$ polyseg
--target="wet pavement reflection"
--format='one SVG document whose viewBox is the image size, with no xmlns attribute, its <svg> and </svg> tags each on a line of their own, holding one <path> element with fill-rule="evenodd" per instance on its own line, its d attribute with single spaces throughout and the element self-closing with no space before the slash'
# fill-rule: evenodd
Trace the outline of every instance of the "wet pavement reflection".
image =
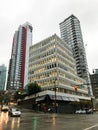
<svg viewBox="0 0 98 130">
<path fill-rule="evenodd" d="M 20 126 L 20 117 L 16 118 L 12 118 L 12 119 L 8 116 L 8 112 L 1 112 L 0 115 L 0 130 L 16 130 L 17 129 L 18 130 Z"/>
<path fill-rule="evenodd" d="M 24 114 L 20 117 L 10 117 L 8 114 L 8 112 L 0 112 L 0 130 L 43 130 L 44 128 L 48 130 L 48 128 L 52 130 L 52 129 L 54 130 L 56 127 L 56 119 L 55 115 L 52 114 L 50 117 L 50 113 L 48 117 L 48 115 L 43 113 L 44 114 L 32 113 L 27 112 L 29 113 L 22 113 Z M 50 124 L 52 125 L 49 125 Z"/>
<path fill-rule="evenodd" d="M 98 128 L 96 124 L 98 124 L 97 119 L 98 121 L 98 114 L 93 114 L 87 115 L 83 114 L 81 115 L 69 114 L 71 115 L 65 114 L 57 114 L 41 113 L 28 112 L 30 111 L 26 112 L 22 112 L 22 113 L 21 117 L 10 117 L 8 114 L 8 112 L 0 112 L 0 130 L 86 130 L 83 128 L 86 128 L 90 126 L 96 126 L 96 129 L 93 130 L 98 130 Z"/>
<path fill-rule="evenodd" d="M 18 130 L 20 126 L 20 118 L 12 118 L 11 125 L 11 130 L 17 129 Z"/>
<path fill-rule="evenodd" d="M 0 130 L 4 130 L 2 129 L 7 126 L 8 120 L 8 111 L 6 114 L 5 112 L 1 112 L 0 115 Z"/>
</svg>

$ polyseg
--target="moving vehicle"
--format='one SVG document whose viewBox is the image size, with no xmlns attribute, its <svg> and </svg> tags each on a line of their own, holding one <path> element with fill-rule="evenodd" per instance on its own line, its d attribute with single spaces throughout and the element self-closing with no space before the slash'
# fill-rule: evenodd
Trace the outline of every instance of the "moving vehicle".
<svg viewBox="0 0 98 130">
<path fill-rule="evenodd" d="M 1 107 L 1 111 L 8 111 L 9 109 L 8 105 L 2 105 Z"/>
<path fill-rule="evenodd" d="M 9 115 L 12 116 L 21 116 L 21 111 L 17 108 L 10 108 L 9 111 Z"/>
</svg>

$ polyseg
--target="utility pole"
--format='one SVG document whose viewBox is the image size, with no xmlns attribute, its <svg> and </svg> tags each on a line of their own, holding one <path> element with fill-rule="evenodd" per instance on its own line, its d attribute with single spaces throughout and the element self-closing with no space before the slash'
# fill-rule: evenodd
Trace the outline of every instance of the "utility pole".
<svg viewBox="0 0 98 130">
<path fill-rule="evenodd" d="M 54 82 L 54 87 L 55 97 L 54 101 L 55 109 L 56 114 L 57 112 L 56 100 L 57 96 L 56 98 L 56 78 Z"/>
</svg>

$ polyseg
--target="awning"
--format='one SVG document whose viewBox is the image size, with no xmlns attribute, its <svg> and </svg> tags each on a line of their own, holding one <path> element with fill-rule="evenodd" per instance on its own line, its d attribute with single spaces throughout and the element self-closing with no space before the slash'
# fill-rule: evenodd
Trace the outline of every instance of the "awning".
<svg viewBox="0 0 98 130">
<path fill-rule="evenodd" d="M 46 96 L 40 96 L 42 97 L 38 97 L 37 96 L 36 101 L 40 101 L 45 99 Z"/>
<path fill-rule="evenodd" d="M 76 100 L 72 97 L 68 97 L 69 101 L 74 101 Z"/>
<path fill-rule="evenodd" d="M 53 95 L 49 95 L 49 96 L 51 100 L 55 100 L 55 96 Z"/>
<path fill-rule="evenodd" d="M 78 98 L 74 98 L 75 100 L 75 101 L 79 102 L 80 100 Z"/>
<path fill-rule="evenodd" d="M 57 101 L 58 100 L 62 100 L 62 96 L 56 96 Z"/>
<path fill-rule="evenodd" d="M 61 100 L 66 101 L 75 101 L 79 102 L 80 100 L 78 98 L 72 97 L 62 96 L 56 95 L 56 100 L 58 100 L 63 101 Z M 49 95 L 49 96 L 51 100 L 55 100 L 55 95 Z"/>
<path fill-rule="evenodd" d="M 65 101 L 69 101 L 69 98 L 65 96 L 62 96 L 62 100 Z"/>
<path fill-rule="evenodd" d="M 55 95 L 49 95 L 49 96 L 51 100 L 55 100 Z M 62 96 L 60 96 L 56 95 L 56 100 L 62 100 Z"/>
<path fill-rule="evenodd" d="M 80 100 L 78 98 L 72 97 L 68 97 L 70 101 L 75 101 L 79 102 Z"/>
</svg>

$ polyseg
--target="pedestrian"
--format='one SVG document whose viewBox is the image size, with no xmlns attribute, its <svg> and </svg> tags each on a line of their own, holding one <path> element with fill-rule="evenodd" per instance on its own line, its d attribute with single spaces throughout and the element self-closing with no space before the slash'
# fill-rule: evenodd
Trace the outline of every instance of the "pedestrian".
<svg viewBox="0 0 98 130">
<path fill-rule="evenodd" d="M 44 107 L 43 110 L 44 108 L 44 113 L 46 113 L 47 109 L 45 105 Z"/>
</svg>

